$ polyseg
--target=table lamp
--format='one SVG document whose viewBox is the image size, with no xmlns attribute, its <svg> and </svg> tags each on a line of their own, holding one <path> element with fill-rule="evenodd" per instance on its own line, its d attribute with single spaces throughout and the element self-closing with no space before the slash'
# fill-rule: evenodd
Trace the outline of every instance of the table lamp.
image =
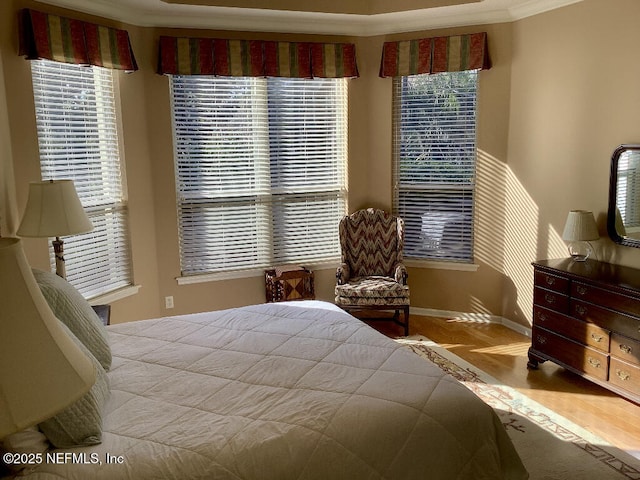
<svg viewBox="0 0 640 480">
<path fill-rule="evenodd" d="M 39 288 L 25 257 L 20 238 L 0 238 L 0 303 L 1 307 L 0 336 L 0 439 L 50 418 L 78 399 L 91 388 L 95 381 L 96 373 L 93 364 L 63 329 L 60 322 L 53 314 Z"/>
<path fill-rule="evenodd" d="M 570 256 L 577 261 L 586 261 L 593 252 L 593 248 L 589 242 L 600 238 L 594 217 L 592 211 L 576 210 L 571 210 L 568 215 L 562 236 L 563 240 L 568 241 L 568 248 Z"/>
<path fill-rule="evenodd" d="M 56 272 L 61 278 L 66 278 L 66 272 L 63 251 L 63 242 L 59 237 L 89 232 L 94 228 L 85 212 L 79 199 L 72 180 L 49 180 L 38 182 L 31 182 L 29 186 L 29 195 L 22 221 L 18 229 L 17 234 L 22 237 L 56 237 L 52 242 L 56 259 Z"/>
</svg>

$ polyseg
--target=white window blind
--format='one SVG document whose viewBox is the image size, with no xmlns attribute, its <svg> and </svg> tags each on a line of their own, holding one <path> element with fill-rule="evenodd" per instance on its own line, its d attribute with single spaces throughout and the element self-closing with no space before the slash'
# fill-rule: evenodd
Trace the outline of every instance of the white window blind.
<svg viewBox="0 0 640 480">
<path fill-rule="evenodd" d="M 476 117 L 477 71 L 443 73 L 432 75 L 419 75 L 394 78 L 394 212 L 405 220 L 405 257 L 410 258 L 462 262 L 473 262 L 473 219 L 476 157 Z"/>
<path fill-rule="evenodd" d="M 616 191 L 616 204 L 621 215 L 627 233 L 637 233 L 640 229 L 640 207 L 637 200 L 640 196 L 640 154 L 636 151 L 627 151 L 620 156 L 618 166 L 618 179 Z"/>
<path fill-rule="evenodd" d="M 314 263 L 339 259 L 338 221 L 346 213 L 347 88 L 345 79 L 311 80 L 237 77 L 171 76 L 171 83 L 182 274 L 187 275 L 262 268 L 284 263 Z"/>
<path fill-rule="evenodd" d="M 88 299 L 132 284 L 131 277 L 127 205 L 121 169 L 112 71 L 104 68 L 83 66 L 42 60 L 31 61 L 41 166 L 42 179 L 69 179 L 73 180 L 80 199 L 95 228 L 91 233 L 64 237 L 67 279 Z M 51 249 L 50 256 L 53 268 L 55 260 Z"/>
</svg>

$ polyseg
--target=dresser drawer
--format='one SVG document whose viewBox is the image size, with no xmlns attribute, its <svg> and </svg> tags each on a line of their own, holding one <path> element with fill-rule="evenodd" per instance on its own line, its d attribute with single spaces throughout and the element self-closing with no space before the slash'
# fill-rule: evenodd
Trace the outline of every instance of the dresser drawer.
<svg viewBox="0 0 640 480">
<path fill-rule="evenodd" d="M 618 332 L 628 337 L 636 340 L 640 340 L 640 319 L 604 308 L 581 300 L 576 300 L 572 298 L 570 302 L 569 314 L 574 317 L 584 321 L 594 323 L 608 330 Z"/>
<path fill-rule="evenodd" d="M 611 361 L 609 380 L 609 383 L 624 389 L 637 395 L 640 395 L 640 367 L 638 366 L 629 364 L 612 356 Z"/>
<path fill-rule="evenodd" d="M 534 273 L 534 279 L 535 285 L 543 288 L 555 291 L 562 294 L 569 295 L 569 287 L 570 283 L 568 278 L 555 275 L 544 272 L 545 271 L 536 270 Z"/>
<path fill-rule="evenodd" d="M 594 324 L 585 322 L 538 306 L 534 306 L 534 323 L 538 326 L 559 334 L 568 338 L 601 350 L 606 353 L 609 351 L 609 346 L 610 332 Z"/>
<path fill-rule="evenodd" d="M 569 297 L 565 295 L 549 290 L 538 287 L 535 287 L 534 292 L 534 304 L 565 314 L 569 312 Z"/>
<path fill-rule="evenodd" d="M 640 365 L 640 342 L 623 336 L 616 333 L 614 333 L 611 338 L 611 355 L 630 363 Z"/>
<path fill-rule="evenodd" d="M 605 307 L 624 313 L 640 317 L 640 299 L 632 297 L 615 292 L 606 290 L 576 281 L 571 284 L 571 296 L 575 298 L 581 299 L 591 303 Z"/>
<path fill-rule="evenodd" d="M 533 349 L 539 352 L 550 356 L 556 361 L 600 380 L 606 381 L 609 364 L 609 360 L 608 355 L 595 349 L 590 348 L 541 328 L 534 326 L 532 344 Z"/>
</svg>

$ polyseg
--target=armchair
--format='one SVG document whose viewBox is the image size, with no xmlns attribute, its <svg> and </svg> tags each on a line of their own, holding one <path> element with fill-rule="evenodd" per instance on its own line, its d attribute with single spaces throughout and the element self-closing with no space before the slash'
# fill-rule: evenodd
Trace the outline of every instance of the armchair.
<svg viewBox="0 0 640 480">
<path fill-rule="evenodd" d="M 339 233 L 341 249 L 341 265 L 336 272 L 335 303 L 346 311 L 368 309 L 393 310 L 395 315 L 390 319 L 404 327 L 404 334 L 408 336 L 409 324 L 409 309 L 410 301 L 407 280 L 408 274 L 403 263 L 404 221 L 382 210 L 370 208 L 357 211 L 351 215 L 343 217 L 339 225 Z M 400 310 L 404 311 L 404 322 L 400 321 Z"/>
</svg>

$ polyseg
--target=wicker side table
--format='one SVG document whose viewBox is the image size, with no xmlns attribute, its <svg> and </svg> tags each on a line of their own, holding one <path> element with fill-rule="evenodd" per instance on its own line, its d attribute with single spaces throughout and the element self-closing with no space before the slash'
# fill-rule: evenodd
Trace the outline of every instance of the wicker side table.
<svg viewBox="0 0 640 480">
<path fill-rule="evenodd" d="M 273 269 L 265 270 L 265 280 L 266 302 L 276 302 L 294 300 L 315 299 L 314 286 L 314 276 L 313 272 L 301 266 L 295 265 L 283 265 Z"/>
</svg>

